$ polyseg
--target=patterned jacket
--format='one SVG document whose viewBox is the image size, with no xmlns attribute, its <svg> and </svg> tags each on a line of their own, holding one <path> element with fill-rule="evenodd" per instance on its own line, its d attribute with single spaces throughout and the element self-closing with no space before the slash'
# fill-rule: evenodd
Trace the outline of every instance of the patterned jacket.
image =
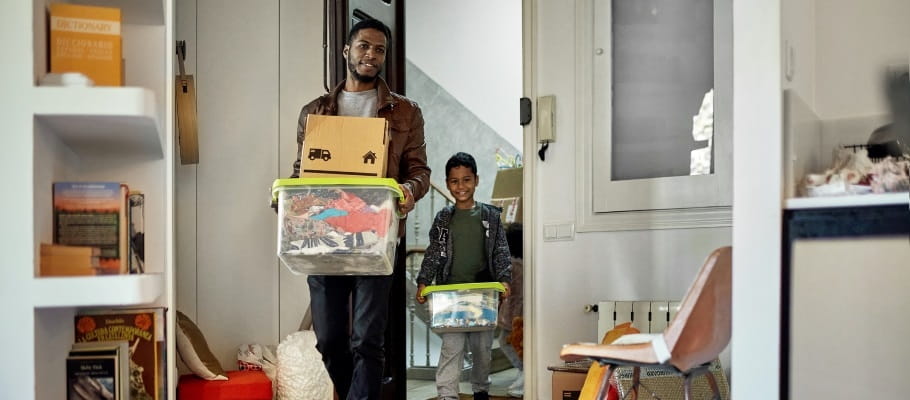
<svg viewBox="0 0 910 400">
<path fill-rule="evenodd" d="M 429 233 L 430 240 L 417 279 L 418 284 L 433 285 L 447 284 L 451 276 L 452 259 L 454 244 L 449 231 L 450 222 L 455 210 L 454 205 L 449 205 L 438 212 Z M 484 227 L 484 251 L 486 256 L 487 272 L 492 281 L 509 283 L 511 279 L 511 264 L 510 255 L 504 229 L 501 224 L 500 209 L 491 205 L 477 202 L 481 207 L 481 221 Z"/>
</svg>

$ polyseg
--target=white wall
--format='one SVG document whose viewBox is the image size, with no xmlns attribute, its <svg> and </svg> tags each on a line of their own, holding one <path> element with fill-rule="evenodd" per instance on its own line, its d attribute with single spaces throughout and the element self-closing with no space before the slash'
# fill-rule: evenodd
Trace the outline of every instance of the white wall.
<svg viewBox="0 0 910 400">
<path fill-rule="evenodd" d="M 782 191 L 782 110 L 781 41 L 781 0 L 738 0 L 734 7 L 734 131 L 733 256 L 732 383 L 731 399 L 778 399 L 779 378 L 781 213 Z"/>
<path fill-rule="evenodd" d="M 816 28 L 816 47 L 815 109 L 821 120 L 882 114 L 889 111 L 882 91 L 884 70 L 888 65 L 908 63 L 908 49 L 907 40 L 910 36 L 910 0 L 815 0 Z"/>
<path fill-rule="evenodd" d="M 35 379 L 36 356 L 34 329 L 36 322 L 35 312 L 30 299 L 35 268 L 34 217 L 35 207 L 49 207 L 44 203 L 35 203 L 34 178 L 34 125 L 31 111 L 34 74 L 32 60 L 33 47 L 30 39 L 22 40 L 23 34 L 30 35 L 33 29 L 33 2 L 4 2 L 0 16 L 0 46 L 6 55 L 0 65 L 0 116 L 4 132 L 2 141 L 3 155 L 0 159 L 0 177 L 12 195 L 4 196 L 0 202 L 0 213 L 4 222 L 0 230 L 3 275 L 0 279 L 0 302 L 5 305 L 0 313 L 7 327 L 0 332 L 0 342 L 9 344 L 4 353 L 10 362 L 0 363 L 0 398 L 34 398 L 35 386 L 42 383 Z"/>
<path fill-rule="evenodd" d="M 225 367 L 236 369 L 236 346 L 248 343 L 276 344 L 289 333 L 297 330 L 309 299 L 304 277 L 291 275 L 275 258 L 276 216 L 268 206 L 272 180 L 289 175 L 296 155 L 296 123 L 300 106 L 322 93 L 321 46 L 322 4 L 300 0 L 259 2 L 207 0 L 178 1 L 177 20 L 177 40 L 188 40 L 188 73 L 195 74 L 199 130 L 200 164 L 177 167 L 177 308 L 195 319 L 216 355 Z"/>
<path fill-rule="evenodd" d="M 794 89 L 803 101 L 813 108 L 815 103 L 816 47 L 816 29 L 815 0 L 798 0 L 781 2 L 781 20 L 782 52 L 784 80 L 783 85 L 784 89 Z"/>
<path fill-rule="evenodd" d="M 407 1 L 406 12 L 406 57 L 417 66 L 517 149 L 522 149 L 522 132 L 518 120 L 518 100 L 522 92 L 521 0 L 465 0 L 455 1 L 433 0 Z"/>
<path fill-rule="evenodd" d="M 527 157 L 537 175 L 534 181 L 533 232 L 536 244 L 533 250 L 533 296 L 534 317 L 534 336 L 533 351 L 537 352 L 536 387 L 537 398 L 545 398 L 551 391 L 550 373 L 545 367 L 559 362 L 559 350 L 563 344 L 578 341 L 596 342 L 596 315 L 583 313 L 583 305 L 606 299 L 672 299 L 681 298 L 704 259 L 714 248 L 731 244 L 731 228 L 577 233 L 573 241 L 543 242 L 541 225 L 550 223 L 572 221 L 575 217 L 576 147 L 580 126 L 573 118 L 575 106 L 575 8 L 571 3 L 536 0 L 537 28 L 534 64 L 536 93 L 527 95 L 555 95 L 557 99 L 556 142 L 550 145 L 545 162 Z"/>
</svg>

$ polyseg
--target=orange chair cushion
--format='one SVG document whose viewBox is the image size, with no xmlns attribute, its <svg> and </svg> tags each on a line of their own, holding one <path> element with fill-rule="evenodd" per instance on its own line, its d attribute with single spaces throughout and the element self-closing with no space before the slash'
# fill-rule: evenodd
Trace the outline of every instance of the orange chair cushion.
<svg viewBox="0 0 910 400">
<path fill-rule="evenodd" d="M 177 391 L 177 400 L 272 400 L 272 383 L 263 371 L 226 371 L 228 380 L 208 381 L 191 374 L 180 376 Z"/>
</svg>

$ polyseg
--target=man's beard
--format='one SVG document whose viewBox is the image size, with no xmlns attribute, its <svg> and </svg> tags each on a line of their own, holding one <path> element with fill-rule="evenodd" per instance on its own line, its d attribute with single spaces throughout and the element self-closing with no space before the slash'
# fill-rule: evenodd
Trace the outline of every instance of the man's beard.
<svg viewBox="0 0 910 400">
<path fill-rule="evenodd" d="M 356 64 L 352 62 L 348 62 L 349 71 L 354 79 L 362 83 L 372 83 L 376 81 L 378 77 L 381 72 L 381 68 L 377 68 L 376 76 L 369 76 L 361 74 L 356 71 Z"/>
</svg>

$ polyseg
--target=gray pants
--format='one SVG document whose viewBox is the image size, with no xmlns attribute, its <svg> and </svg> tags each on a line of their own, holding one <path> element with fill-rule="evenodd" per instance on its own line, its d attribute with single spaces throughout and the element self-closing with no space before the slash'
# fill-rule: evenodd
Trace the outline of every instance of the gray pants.
<svg viewBox="0 0 910 400">
<path fill-rule="evenodd" d="M 459 390 L 458 386 L 463 366 L 465 343 L 469 344 L 472 355 L 473 365 L 471 371 L 471 382 L 473 392 L 488 392 L 490 385 L 489 377 L 493 336 L 493 330 L 489 331 L 445 333 L 441 334 L 442 342 L 441 350 L 436 375 L 436 382 L 439 400 L 457 400 Z"/>
</svg>

